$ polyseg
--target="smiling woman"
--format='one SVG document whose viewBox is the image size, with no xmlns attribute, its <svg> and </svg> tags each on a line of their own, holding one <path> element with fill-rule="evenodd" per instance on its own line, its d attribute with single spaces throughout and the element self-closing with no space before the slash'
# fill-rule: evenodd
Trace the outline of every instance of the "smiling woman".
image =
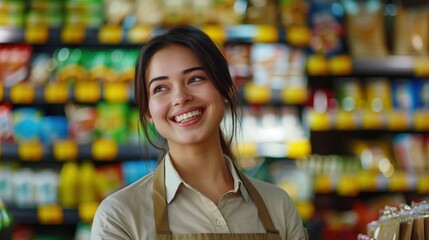
<svg viewBox="0 0 429 240">
<path fill-rule="evenodd" d="M 226 60 L 221 51 L 206 34 L 197 28 L 189 26 L 181 26 L 173 29 L 153 39 L 142 48 L 136 67 L 135 86 L 135 95 L 144 132 L 148 136 L 147 122 L 152 122 L 159 133 L 165 140 L 165 146 L 158 146 L 164 149 L 155 172 L 116 192 L 104 199 L 97 210 L 92 227 L 91 239 L 307 239 L 305 229 L 293 203 L 285 191 L 273 185 L 246 176 L 240 172 L 230 147 L 234 135 L 226 138 L 220 126 L 226 111 L 231 111 L 232 129 L 235 134 L 238 118 L 237 93 L 231 78 Z"/>
</svg>

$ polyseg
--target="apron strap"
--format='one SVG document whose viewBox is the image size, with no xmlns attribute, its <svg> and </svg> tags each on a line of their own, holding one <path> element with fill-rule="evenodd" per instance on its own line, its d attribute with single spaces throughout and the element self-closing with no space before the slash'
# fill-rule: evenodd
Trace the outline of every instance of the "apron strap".
<svg viewBox="0 0 429 240">
<path fill-rule="evenodd" d="M 167 204 L 166 200 L 165 181 L 165 173 L 164 160 L 156 168 L 154 173 L 153 192 L 154 216 L 155 214 L 155 225 L 157 234 L 163 234 L 172 235 L 169 227 L 168 218 Z"/>
<path fill-rule="evenodd" d="M 244 184 L 256 206 L 258 210 L 259 216 L 268 234 L 269 233 L 279 233 L 279 232 L 275 227 L 272 221 L 272 219 L 266 206 L 266 205 L 261 196 L 257 190 L 251 182 L 248 177 L 243 174 L 234 164 L 236 170 Z"/>
</svg>

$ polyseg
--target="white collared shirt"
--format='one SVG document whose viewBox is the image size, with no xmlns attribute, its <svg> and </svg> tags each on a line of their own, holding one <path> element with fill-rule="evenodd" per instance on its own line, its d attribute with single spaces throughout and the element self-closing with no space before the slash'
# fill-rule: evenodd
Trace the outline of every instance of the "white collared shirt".
<svg viewBox="0 0 429 240">
<path fill-rule="evenodd" d="M 217 205 L 204 195 L 184 182 L 174 167 L 168 154 L 165 158 L 165 173 L 166 195 L 168 205 L 169 223 L 172 234 L 191 233 L 243 233 L 266 232 L 259 218 L 257 209 L 229 158 L 225 157 L 234 182 L 234 188 L 224 194 Z M 102 201 L 95 215 L 92 227 L 91 240 L 102 239 L 155 239 L 154 215 L 152 198 L 153 172 L 132 184 L 112 194 Z M 274 224 L 283 239 L 304 239 L 304 231 L 302 222 L 291 199 L 283 190 L 274 185 L 250 178 L 252 182 L 264 200 L 266 204 Z"/>
</svg>

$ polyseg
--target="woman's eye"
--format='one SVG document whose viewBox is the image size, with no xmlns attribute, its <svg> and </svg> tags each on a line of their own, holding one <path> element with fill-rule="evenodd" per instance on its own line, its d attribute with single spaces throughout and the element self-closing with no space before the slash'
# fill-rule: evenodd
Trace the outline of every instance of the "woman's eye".
<svg viewBox="0 0 429 240">
<path fill-rule="evenodd" d="M 156 93 L 158 93 L 166 90 L 166 87 L 162 86 L 156 86 L 153 90 L 152 92 L 155 94 Z"/>
<path fill-rule="evenodd" d="M 194 76 L 190 78 L 189 83 L 192 83 L 197 82 L 203 80 L 203 78 L 202 77 Z"/>
</svg>

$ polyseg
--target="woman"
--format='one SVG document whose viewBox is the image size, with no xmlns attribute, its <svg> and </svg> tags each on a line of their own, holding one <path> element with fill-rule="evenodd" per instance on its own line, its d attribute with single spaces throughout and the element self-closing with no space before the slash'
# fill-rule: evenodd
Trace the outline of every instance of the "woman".
<svg viewBox="0 0 429 240">
<path fill-rule="evenodd" d="M 281 189 L 273 185 L 244 176 L 236 167 L 236 160 L 230 148 L 231 138 L 226 139 L 220 127 L 225 111 L 231 111 L 234 130 L 237 122 L 237 94 L 230 75 L 227 62 L 221 52 L 205 33 L 196 28 L 181 25 L 153 39 L 143 47 L 136 66 L 135 89 L 136 102 L 140 112 L 140 120 L 143 127 L 151 122 L 166 142 L 166 148 L 154 173 L 146 176 L 134 183 L 114 193 L 102 201 L 94 217 L 91 239 L 293 239 L 307 239 L 301 220 L 289 196 Z M 144 128 L 147 137 L 149 129 Z"/>
</svg>

